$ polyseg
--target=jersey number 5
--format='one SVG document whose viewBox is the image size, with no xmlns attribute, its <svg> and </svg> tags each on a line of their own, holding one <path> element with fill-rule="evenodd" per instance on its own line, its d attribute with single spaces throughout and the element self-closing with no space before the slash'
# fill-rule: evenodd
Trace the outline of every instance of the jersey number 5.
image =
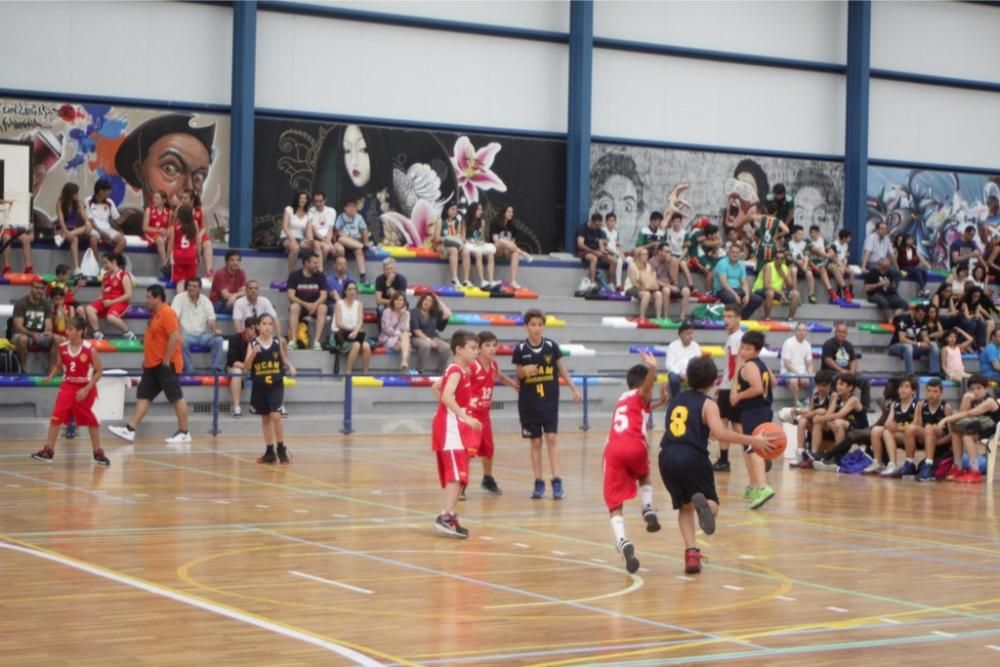
<svg viewBox="0 0 1000 667">
<path fill-rule="evenodd" d="M 628 429 L 629 423 L 627 414 L 628 406 L 620 406 L 615 412 L 613 416 L 613 430 L 617 433 L 623 433 Z"/>
<path fill-rule="evenodd" d="M 674 437 L 679 438 L 685 435 L 687 428 L 688 408 L 685 406 L 676 406 L 670 415 L 669 430 Z"/>
</svg>

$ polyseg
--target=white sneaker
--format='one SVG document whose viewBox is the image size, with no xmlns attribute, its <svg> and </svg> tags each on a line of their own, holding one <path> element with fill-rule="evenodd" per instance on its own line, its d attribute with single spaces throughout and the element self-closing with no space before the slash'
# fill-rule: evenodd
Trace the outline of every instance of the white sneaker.
<svg viewBox="0 0 1000 667">
<path fill-rule="evenodd" d="M 288 349 L 291 350 L 297 350 L 298 348 L 298 342 L 295 340 L 293 340 L 288 342 Z"/>
<path fill-rule="evenodd" d="M 174 435 L 165 439 L 166 444 L 186 444 L 192 442 L 191 436 L 189 432 L 185 432 L 178 430 Z"/>
<path fill-rule="evenodd" d="M 316 351 L 320 351 L 322 350 L 322 346 L 320 342 L 319 341 L 315 341 L 312 346 L 312 350 Z"/>
<path fill-rule="evenodd" d="M 57 248 L 61 248 L 65 240 L 65 237 L 61 235 L 57 234 L 56 234 L 53 239 L 55 244 Z"/>
<path fill-rule="evenodd" d="M 582 292 L 588 291 L 592 288 L 593 284 L 589 277 L 584 276 L 578 286 L 577 291 Z"/>
<path fill-rule="evenodd" d="M 480 289 L 485 290 L 489 290 L 491 283 L 485 280 L 480 283 Z"/>
<path fill-rule="evenodd" d="M 885 477 L 890 477 L 896 471 L 897 467 L 894 462 L 890 462 L 883 470 L 880 476 Z"/>
<path fill-rule="evenodd" d="M 881 472 L 883 468 L 882 464 L 877 461 L 872 461 L 872 463 L 862 470 L 862 474 L 876 474 Z"/>
<path fill-rule="evenodd" d="M 521 256 L 522 261 L 527 262 L 525 263 L 530 263 L 534 261 L 534 257 L 531 255 L 526 253 L 522 253 Z"/>
<path fill-rule="evenodd" d="M 232 417 L 237 418 L 243 417 L 242 416 L 242 412 L 241 408 L 237 406 L 232 411 Z"/>
<path fill-rule="evenodd" d="M 457 288 L 462 286 L 462 285 L 461 281 L 457 278 L 453 278 L 450 282 L 451 285 Z"/>
<path fill-rule="evenodd" d="M 137 338 L 135 333 L 130 330 L 124 333 L 124 338 L 129 341 L 135 341 Z"/>
<path fill-rule="evenodd" d="M 130 443 L 133 443 L 135 439 L 135 431 L 129 429 L 125 426 L 121 426 L 109 425 L 108 429 L 115 436 Z"/>
<path fill-rule="evenodd" d="M 104 339 L 104 335 L 102 331 L 99 330 L 94 332 L 93 337 L 94 340 L 100 340 Z"/>
</svg>

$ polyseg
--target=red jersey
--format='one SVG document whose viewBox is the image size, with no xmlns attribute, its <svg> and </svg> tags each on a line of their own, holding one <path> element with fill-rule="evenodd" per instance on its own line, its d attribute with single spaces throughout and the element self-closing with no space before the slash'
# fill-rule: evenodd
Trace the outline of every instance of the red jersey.
<svg viewBox="0 0 1000 667">
<path fill-rule="evenodd" d="M 65 383 L 84 385 L 89 382 L 93 374 L 93 351 L 90 343 L 84 340 L 79 350 L 74 354 L 71 350 L 70 344 L 67 340 L 59 346 L 59 353 L 63 366 Z"/>
<path fill-rule="evenodd" d="M 154 207 L 148 207 L 147 210 L 149 214 L 149 227 L 157 231 L 156 234 L 165 236 L 169 225 L 169 221 L 171 214 L 169 209 L 165 207 L 159 211 Z"/>
<path fill-rule="evenodd" d="M 648 448 L 646 426 L 650 412 L 649 407 L 649 402 L 643 399 L 636 388 L 626 392 L 620 396 L 612 416 L 612 424 L 606 445 L 606 449 L 640 444 Z"/>
<path fill-rule="evenodd" d="M 128 273 L 121 269 L 113 273 L 105 274 L 102 280 L 102 299 L 111 300 L 124 296 L 125 292 L 125 280 L 129 280 Z"/>
<path fill-rule="evenodd" d="M 186 264 L 197 263 L 197 238 L 194 242 L 186 236 L 179 224 L 174 224 L 173 260 L 175 263 Z"/>
<path fill-rule="evenodd" d="M 469 373 L 471 377 L 472 393 L 472 398 L 469 411 L 478 418 L 482 416 L 488 417 L 491 409 L 492 401 L 496 378 L 499 369 L 496 360 L 491 360 L 489 367 L 484 367 L 477 358 L 470 366 Z"/>
<path fill-rule="evenodd" d="M 458 417 L 440 401 L 432 425 L 432 451 L 441 451 L 465 449 L 467 445 L 473 442 L 473 429 L 459 421 Z M 451 376 L 458 374 L 459 378 L 455 391 L 455 400 L 459 407 L 468 410 L 473 397 L 473 390 L 470 374 L 463 370 L 456 364 L 450 364 L 441 378 L 442 393 Z"/>
</svg>

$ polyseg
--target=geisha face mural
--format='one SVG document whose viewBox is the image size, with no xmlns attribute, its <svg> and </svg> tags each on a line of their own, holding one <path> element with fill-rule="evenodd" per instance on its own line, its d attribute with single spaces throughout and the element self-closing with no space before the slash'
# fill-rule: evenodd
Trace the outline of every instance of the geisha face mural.
<svg viewBox="0 0 1000 667">
<path fill-rule="evenodd" d="M 359 126 L 355 125 L 348 125 L 344 132 L 342 145 L 345 169 L 349 175 L 351 181 L 355 187 L 362 188 L 367 185 L 371 177 L 371 163 L 366 142 Z"/>
</svg>

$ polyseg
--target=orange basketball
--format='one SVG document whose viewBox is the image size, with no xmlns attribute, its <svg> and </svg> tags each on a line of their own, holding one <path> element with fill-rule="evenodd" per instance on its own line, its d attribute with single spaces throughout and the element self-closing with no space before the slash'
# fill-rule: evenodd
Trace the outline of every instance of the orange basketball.
<svg viewBox="0 0 1000 667">
<path fill-rule="evenodd" d="M 768 459 L 778 459 L 782 457 L 787 444 L 787 439 L 783 427 L 779 424 L 772 422 L 766 422 L 756 427 L 751 435 L 765 437 L 771 434 L 779 436 L 771 443 L 776 447 L 769 452 L 754 450 L 762 457 Z"/>
</svg>

